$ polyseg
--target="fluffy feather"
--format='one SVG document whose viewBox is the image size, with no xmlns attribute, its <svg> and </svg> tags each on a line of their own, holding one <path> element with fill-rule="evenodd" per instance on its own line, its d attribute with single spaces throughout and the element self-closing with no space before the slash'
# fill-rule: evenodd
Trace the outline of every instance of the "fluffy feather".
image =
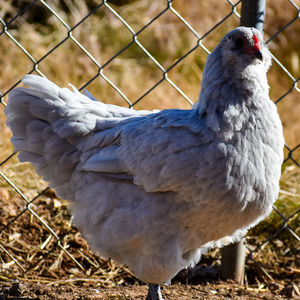
<svg viewBox="0 0 300 300">
<path fill-rule="evenodd" d="M 11 92 L 6 111 L 7 123 L 13 134 L 12 141 L 21 161 L 30 161 L 39 174 L 64 198 L 70 200 L 73 213 L 73 220 L 96 251 L 130 266 L 143 282 L 160 283 L 167 281 L 182 269 L 198 262 L 204 249 L 215 245 L 220 246 L 238 239 L 249 228 L 268 215 L 277 196 L 283 153 L 282 127 L 275 105 L 269 99 L 266 75 L 271 59 L 260 34 L 256 29 L 240 27 L 226 35 L 215 50 L 209 56 L 203 74 L 202 88 L 199 100 L 191 110 L 166 110 L 159 112 L 139 111 L 101 103 L 90 99 L 76 90 L 60 88 L 48 80 L 37 76 L 27 75 L 22 81 L 31 88 L 17 88 Z M 243 44 L 237 43 L 237 38 L 242 38 Z"/>
</svg>

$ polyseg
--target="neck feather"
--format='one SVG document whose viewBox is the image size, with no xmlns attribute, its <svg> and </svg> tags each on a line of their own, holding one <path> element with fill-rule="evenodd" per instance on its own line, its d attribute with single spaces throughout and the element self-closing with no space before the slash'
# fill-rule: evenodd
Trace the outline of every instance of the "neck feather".
<svg viewBox="0 0 300 300">
<path fill-rule="evenodd" d="M 194 108 L 199 110 L 200 115 L 205 115 L 205 122 L 207 126 L 216 132 L 220 131 L 221 127 L 225 125 L 229 122 L 232 123 L 230 127 L 234 126 L 238 128 L 230 128 L 230 130 L 238 130 L 249 119 L 249 111 L 262 106 L 262 102 L 269 98 L 268 93 L 268 85 L 266 75 L 266 71 L 263 65 L 258 63 L 241 67 L 234 66 L 224 67 L 221 60 L 220 49 L 216 49 L 208 58 L 203 74 L 202 87 L 198 102 L 194 104 Z"/>
</svg>

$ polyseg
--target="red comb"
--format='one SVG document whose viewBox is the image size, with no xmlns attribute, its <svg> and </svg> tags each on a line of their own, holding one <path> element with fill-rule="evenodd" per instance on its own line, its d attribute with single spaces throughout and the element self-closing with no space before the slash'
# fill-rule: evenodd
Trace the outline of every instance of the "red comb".
<svg viewBox="0 0 300 300">
<path fill-rule="evenodd" d="M 257 51 L 260 51 L 261 50 L 261 46 L 258 38 L 257 35 L 254 35 L 253 38 L 254 44 L 253 49 Z"/>
</svg>

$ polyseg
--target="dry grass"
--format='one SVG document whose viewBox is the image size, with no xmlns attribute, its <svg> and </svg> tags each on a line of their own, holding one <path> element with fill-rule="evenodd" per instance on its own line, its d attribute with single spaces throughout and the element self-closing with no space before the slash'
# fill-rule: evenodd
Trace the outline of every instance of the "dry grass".
<svg viewBox="0 0 300 300">
<path fill-rule="evenodd" d="M 41 247 L 50 234 L 28 211 L 2 233 L 1 240 L 29 271 L 24 276 L 37 278 L 47 270 L 52 270 L 46 277 L 50 280 L 57 279 L 57 275 L 80 277 L 98 275 L 102 268 L 103 285 L 116 284 L 127 278 L 133 278 L 127 270 L 94 256 L 83 240 L 67 222 L 69 216 L 64 202 L 60 202 L 54 197 L 44 196 L 33 202 L 34 208 L 62 239 L 66 246 L 78 246 L 81 252 L 77 257 L 76 251 L 72 254 L 91 271 L 83 272 L 75 268 L 68 259 L 63 262 L 60 248 L 55 246 L 54 238 L 44 250 Z M 70 82 L 79 88 L 99 73 L 98 68 L 72 40 L 68 39 L 47 56 L 50 50 L 67 37 L 67 31 L 60 22 L 41 5 L 34 5 L 31 9 L 11 23 L 8 27 L 8 31 L 32 56 L 37 61 L 47 55 L 37 66 L 49 79 L 64 87 Z M 103 65 L 133 39 L 131 34 L 117 18 L 106 8 L 102 7 L 72 31 L 73 36 Z M 133 103 L 162 78 L 163 74 L 137 45 L 133 44 L 104 68 L 103 72 L 129 99 Z M 164 68 L 170 67 L 177 60 L 196 45 L 197 39 L 178 19 L 172 12 L 168 11 L 140 34 L 138 39 Z M 204 33 L 231 11 L 231 6 L 225 1 L 213 0 L 209 2 L 205 1 L 190 0 L 188 6 L 184 0 L 175 0 L 173 6 L 193 27 L 200 35 Z M 0 92 L 4 94 L 27 73 L 33 69 L 33 63 L 7 35 L 2 33 L 0 37 Z M 168 72 L 169 78 L 178 85 L 193 102 L 197 100 L 206 53 L 203 49 L 198 48 Z M 299 78 L 300 68 L 300 39 L 300 23 L 299 18 L 269 44 L 270 49 L 287 68 L 295 78 Z M 29 200 L 46 186 L 29 165 L 19 163 L 15 156 L 6 163 L 0 166 L 0 170 L 13 181 Z M 289 162 L 283 168 L 280 197 L 276 205 L 286 217 L 293 213 L 299 205 L 300 185 L 300 169 Z M 287 145 L 292 148 L 300 143 L 299 119 L 300 111 L 299 92 L 294 90 L 277 104 L 284 127 L 284 132 Z M 277 267 L 291 265 L 295 260 L 290 261 L 296 251 L 295 240 L 288 231 L 284 230 L 267 246 L 255 254 L 257 260 L 265 262 L 265 257 Z M 165 8 L 165 1 L 155 1 L 139 0 L 127 5 L 112 7 L 137 31 Z M 190 108 L 190 104 L 165 80 L 149 94 L 135 105 L 136 109 Z M 297 12 L 288 2 L 276 0 L 268 3 L 265 34 L 266 40 L 294 17 Z M 81 1 L 53 0 L 48 2 L 71 27 L 81 20 L 89 11 L 88 5 L 93 6 L 95 1 Z M 11 189 L 6 181 L 0 178 L 0 193 L 1 209 L 0 213 L 2 224 L 7 224 L 24 208 L 25 202 Z M 98 77 L 87 86 L 90 92 L 103 102 L 127 106 L 124 100 L 102 77 Z M 269 73 L 270 92 L 272 99 L 276 100 L 293 86 L 292 81 L 275 62 Z M 250 232 L 249 243 L 254 247 L 283 225 L 283 219 L 275 213 Z M 203 43 L 211 51 L 226 32 L 239 24 L 238 18 L 233 15 L 205 38 Z M 9 141 L 10 133 L 5 124 L 5 119 L 2 105 L 0 111 L 0 129 L 2 136 L 0 143 L 0 163 L 13 152 Z M 21 10 L 18 5 L 22 5 L 27 1 L 12 2 L 0 0 L 0 16 L 7 21 Z M 7 277 L 14 273 L 19 274 L 16 265 L 6 265 L 11 261 L 8 256 L 4 256 L 2 261 L 7 268 L 2 270 Z M 299 235 L 299 213 L 287 223 Z M 300 160 L 300 148 L 293 153 L 294 158 Z M 46 265 L 37 260 L 47 254 Z M 42 22 L 37 22 L 35 16 L 41 16 Z M 26 241 L 21 246 L 20 240 Z M 7 102 L 7 94 L 3 99 Z M 284 258 L 290 262 L 285 264 Z"/>
</svg>

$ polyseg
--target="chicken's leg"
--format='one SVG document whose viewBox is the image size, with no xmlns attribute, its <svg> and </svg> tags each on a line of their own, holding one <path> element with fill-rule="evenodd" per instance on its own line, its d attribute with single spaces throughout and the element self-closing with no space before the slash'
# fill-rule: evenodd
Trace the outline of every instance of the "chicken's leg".
<svg viewBox="0 0 300 300">
<path fill-rule="evenodd" d="M 146 300 L 164 300 L 164 298 L 162 296 L 160 286 L 159 284 L 149 284 L 148 287 L 148 294 L 146 298 Z"/>
</svg>

